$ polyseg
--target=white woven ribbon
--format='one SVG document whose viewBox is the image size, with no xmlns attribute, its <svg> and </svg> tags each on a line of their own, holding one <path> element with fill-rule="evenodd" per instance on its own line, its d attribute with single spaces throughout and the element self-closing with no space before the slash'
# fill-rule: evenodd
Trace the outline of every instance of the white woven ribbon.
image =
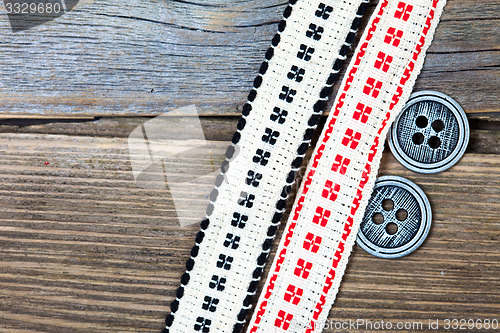
<svg viewBox="0 0 500 333">
<path fill-rule="evenodd" d="M 228 150 L 227 157 L 232 162 L 223 164 L 221 175 L 217 177 L 215 190 L 210 195 L 211 202 L 207 210 L 207 220 L 203 221 L 184 274 L 176 298 L 171 305 L 172 312 L 166 319 L 166 332 L 184 333 L 189 332 L 239 332 L 242 328 L 278 226 L 297 171 L 301 164 L 334 82 L 357 29 L 368 0 L 292 0 L 284 13 L 284 18 L 262 65 L 246 104 L 231 146 Z"/>
<path fill-rule="evenodd" d="M 337 293 L 369 198 L 378 172 L 383 145 L 389 126 L 401 110 L 409 96 L 417 76 L 422 67 L 426 51 L 430 44 L 446 0 L 380 0 L 356 50 L 310 162 L 282 238 L 274 261 L 250 323 L 248 332 L 321 332 Z"/>
</svg>

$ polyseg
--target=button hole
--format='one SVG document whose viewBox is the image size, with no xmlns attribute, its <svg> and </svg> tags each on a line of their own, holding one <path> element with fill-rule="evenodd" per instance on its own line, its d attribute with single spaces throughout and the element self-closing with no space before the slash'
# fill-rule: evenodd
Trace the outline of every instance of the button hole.
<svg viewBox="0 0 500 333">
<path fill-rule="evenodd" d="M 444 128 L 444 124 L 442 120 L 438 119 L 434 121 L 433 121 L 431 125 L 431 126 L 435 132 L 439 132 L 443 130 Z"/>
<path fill-rule="evenodd" d="M 387 211 L 391 211 L 394 207 L 394 203 L 393 200 L 389 199 L 384 199 L 382 202 L 382 208 Z"/>
<path fill-rule="evenodd" d="M 441 144 L 441 140 L 437 136 L 433 136 L 428 139 L 428 144 L 431 148 L 435 149 L 439 148 L 440 144 Z"/>
<path fill-rule="evenodd" d="M 396 212 L 396 219 L 400 221 L 404 221 L 406 220 L 408 216 L 408 212 L 404 209 L 398 209 Z"/>
<path fill-rule="evenodd" d="M 391 222 L 389 223 L 388 223 L 386 227 L 386 231 L 389 235 L 393 235 L 398 231 L 398 227 L 395 223 Z"/>
<path fill-rule="evenodd" d="M 417 117 L 415 123 L 419 128 L 423 128 L 427 127 L 428 123 L 428 118 L 422 115 Z"/>
<path fill-rule="evenodd" d="M 418 132 L 412 136 L 412 140 L 415 145 L 419 145 L 423 143 L 424 141 L 424 135 L 422 133 Z"/>
<path fill-rule="evenodd" d="M 384 221 L 384 216 L 380 213 L 375 213 L 372 217 L 372 221 L 376 224 L 378 225 L 383 223 Z"/>
</svg>

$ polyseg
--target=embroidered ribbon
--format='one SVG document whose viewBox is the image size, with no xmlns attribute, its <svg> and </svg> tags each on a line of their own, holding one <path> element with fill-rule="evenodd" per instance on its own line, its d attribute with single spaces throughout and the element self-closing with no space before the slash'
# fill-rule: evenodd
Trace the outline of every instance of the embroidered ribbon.
<svg viewBox="0 0 500 333">
<path fill-rule="evenodd" d="M 201 230 L 198 234 L 174 301 L 171 304 L 171 314 L 167 316 L 165 332 L 180 333 L 193 332 L 237 332 L 241 331 L 254 294 L 278 227 L 297 171 L 301 165 L 329 94 L 358 28 L 368 0 L 291 0 L 284 12 L 284 19 L 278 24 L 278 32 L 274 37 L 254 82 L 254 88 L 249 95 L 230 146 L 213 190 L 207 210 L 207 219 L 201 223 Z"/>
<path fill-rule="evenodd" d="M 249 332 L 321 332 L 335 298 L 350 255 L 363 214 L 374 185 L 388 128 L 407 100 L 423 63 L 426 50 L 430 44 L 446 0 L 381 0 L 375 11 L 355 53 L 317 146 L 306 171 L 306 175 L 293 208 L 264 288 L 249 326 Z"/>
</svg>

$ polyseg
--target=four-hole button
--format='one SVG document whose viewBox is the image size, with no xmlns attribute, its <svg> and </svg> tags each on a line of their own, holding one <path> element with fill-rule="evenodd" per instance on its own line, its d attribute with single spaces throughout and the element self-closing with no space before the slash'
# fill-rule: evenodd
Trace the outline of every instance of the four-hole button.
<svg viewBox="0 0 500 333">
<path fill-rule="evenodd" d="M 430 204 L 424 192 L 414 183 L 404 178 L 395 176 L 385 176 L 377 179 L 374 190 L 368 204 L 358 233 L 357 244 L 366 251 L 376 256 L 386 258 L 396 258 L 409 254 L 419 247 L 427 236 L 430 229 L 432 217 Z"/>
<path fill-rule="evenodd" d="M 465 112 L 452 98 L 441 93 L 432 91 L 422 91 L 412 95 L 401 113 L 395 121 L 389 135 L 389 143 L 392 153 L 399 162 L 410 170 L 421 173 L 435 173 L 446 170 L 458 162 L 466 150 L 469 139 L 469 126 Z"/>
</svg>

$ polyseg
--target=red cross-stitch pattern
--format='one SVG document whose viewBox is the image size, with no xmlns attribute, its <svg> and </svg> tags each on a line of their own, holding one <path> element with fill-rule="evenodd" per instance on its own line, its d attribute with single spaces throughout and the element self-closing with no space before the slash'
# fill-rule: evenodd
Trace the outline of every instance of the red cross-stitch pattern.
<svg viewBox="0 0 500 333">
<path fill-rule="evenodd" d="M 376 98 L 379 96 L 380 90 L 382 86 L 382 82 L 374 79 L 375 78 L 369 77 L 367 80 L 365 85 L 363 89 L 363 93 L 372 97 Z"/>
<path fill-rule="evenodd" d="M 411 59 L 399 81 L 399 86 L 393 96 L 388 98 L 391 102 L 385 116 L 378 125 L 377 135 L 373 138 L 361 175 L 359 183 L 355 189 L 356 193 L 349 208 L 349 214 L 343 224 L 343 230 L 341 238 L 335 250 L 331 265 L 321 289 L 315 288 L 320 294 L 314 309 L 307 333 L 314 332 L 317 322 L 327 303 L 327 296 L 333 286 L 337 270 L 342 275 L 343 267 L 338 268 L 343 257 L 348 238 L 352 235 L 352 229 L 354 222 L 354 217 L 358 212 L 362 198 L 366 194 L 364 190 L 371 176 L 372 165 L 380 148 L 381 136 L 388 125 L 394 107 L 398 104 L 403 93 L 403 89 L 410 78 L 422 49 L 425 44 L 427 34 L 431 26 L 439 0 L 432 0 L 432 5 L 427 16 L 426 21 Z M 350 71 L 346 74 L 347 78 L 340 90 L 341 92 L 336 102 L 323 136 L 320 140 L 320 147 L 313 156 L 313 162 L 305 180 L 309 185 L 314 183 L 314 171 L 322 161 L 325 145 L 333 132 L 334 126 L 346 99 L 346 94 L 354 80 L 358 67 L 383 13 L 388 4 L 388 0 L 382 0 L 378 11 L 356 53 Z M 387 73 L 395 57 L 382 44 L 372 68 L 383 73 Z M 312 223 L 325 227 L 332 212 L 318 205 L 311 221 L 300 221 L 302 228 L 307 228 L 307 223 Z M 304 256 L 298 259 L 293 274 L 307 279 L 316 259 Z M 258 304 L 255 322 L 250 325 L 250 332 L 255 332 L 258 328 L 258 324 L 266 312 L 267 302 L 271 297 L 274 286 L 267 288 L 265 299 Z M 348 127 L 341 141 L 342 145 L 356 151 L 362 134 Z M 289 224 L 287 236 L 294 237 L 293 233 L 301 214 L 307 190 L 303 190 L 299 197 L 298 202 L 303 204 L 296 204 L 292 221 Z M 374 99 L 378 99 L 383 83 L 370 76 L 363 88 L 363 92 Z M 358 120 L 362 124 L 366 124 L 372 111 L 372 107 L 365 103 L 359 102 L 353 113 L 353 119 Z M 344 176 L 349 170 L 349 160 L 340 154 L 336 154 L 331 170 Z M 384 37 L 384 42 L 395 47 L 399 46 L 404 32 L 391 26 Z M 394 18 L 407 22 L 410 18 L 413 6 L 400 1 L 394 13 Z M 316 234 L 308 232 L 303 241 L 303 249 L 316 254 L 321 247 L 321 241 L 316 242 Z M 324 198 L 331 198 L 333 194 L 338 195 L 341 185 L 327 179 L 321 193 Z M 275 282 L 281 267 L 275 267 L 270 280 Z M 284 316 L 294 311 L 285 312 L 281 309 L 282 315 L 279 319 L 283 321 Z M 287 289 L 291 301 L 293 292 Z M 298 306 L 296 312 L 302 309 Z M 280 303 L 274 305 L 280 307 Z"/>
<path fill-rule="evenodd" d="M 280 310 L 274 324 L 276 327 L 281 328 L 284 330 L 288 330 L 290 323 L 293 318 L 293 315 L 285 312 L 286 311 Z"/>
<path fill-rule="evenodd" d="M 322 227 L 324 227 L 326 226 L 328 222 L 328 218 L 330 217 L 331 213 L 331 211 L 323 209 L 323 208 L 318 206 L 316 209 L 315 214 L 313 218 L 313 223 L 318 224 Z"/>
<path fill-rule="evenodd" d="M 345 158 L 339 154 L 337 154 L 335 158 L 335 160 L 332 166 L 331 170 L 335 172 L 339 172 L 341 175 L 345 175 L 348 166 L 350 162 L 350 160 L 349 158 Z M 368 110 L 368 115 L 370 111 L 371 113 L 371 108 L 369 112 Z"/>
<path fill-rule="evenodd" d="M 380 51 L 377 56 L 377 60 L 375 62 L 375 67 L 376 69 L 380 69 L 384 72 L 388 72 L 388 71 L 393 60 L 393 57 L 381 51 Z"/>
<path fill-rule="evenodd" d="M 378 135 L 375 139 L 370 151 L 376 153 L 379 144 L 380 136 L 387 124 L 390 117 L 390 113 L 400 99 L 395 102 L 394 96 L 401 96 L 402 92 L 402 87 L 404 87 L 408 80 L 424 44 L 428 32 L 431 26 L 431 21 L 434 17 L 434 14 L 439 0 L 434 0 L 431 7 L 418 44 L 415 49 L 409 65 L 405 67 L 404 73 L 400 81 L 400 89 L 398 89 L 392 99 L 393 103 L 389 106 L 389 110 L 377 133 Z M 337 268 L 339 261 L 341 260 L 344 249 L 344 245 L 348 237 L 351 233 L 351 229 L 353 222 L 353 217 L 358 209 L 363 194 L 362 190 L 368 182 L 373 156 L 366 164 L 358 188 L 357 193 L 353 201 L 350 215 L 347 219 L 344 229 L 344 233 L 335 253 L 332 265 L 333 269 Z M 333 283 L 335 276 L 335 271 L 331 271 L 325 281 L 323 289 L 323 294 L 316 305 L 312 320 L 306 333 L 310 333 L 314 331 L 316 321 L 323 309 L 325 302 L 323 296 L 327 295 Z M 405 15 L 410 13 L 413 7 L 409 5 L 402 17 L 404 21 L 408 20 L 409 16 L 405 18 Z M 402 7 L 398 4 L 398 10 Z"/>
<path fill-rule="evenodd" d="M 295 305 L 299 304 L 301 297 L 303 294 L 303 289 L 295 287 L 295 286 L 290 284 L 287 288 L 287 289 L 284 296 L 284 300 Z"/>
<path fill-rule="evenodd" d="M 385 36 L 384 41 L 386 43 L 395 46 L 393 47 L 398 47 L 401 41 L 401 39 L 403 35 L 403 31 L 400 30 L 393 27 L 389 27 Z"/>
<path fill-rule="evenodd" d="M 304 241 L 303 246 L 304 249 L 312 252 L 313 253 L 317 253 L 319 249 L 319 247 L 322 241 L 322 237 L 318 236 L 316 236 L 312 233 L 309 232 L 306 237 Z"/>
<path fill-rule="evenodd" d="M 294 270 L 294 275 L 306 279 L 309 277 L 310 271 L 312 268 L 313 264 L 309 262 L 307 262 L 303 259 L 301 258 L 299 259 L 298 259 L 296 267 Z"/>
<path fill-rule="evenodd" d="M 340 191 L 340 185 L 335 183 L 335 185 L 332 181 L 328 180 L 325 183 L 325 184 L 324 188 L 322 192 L 322 196 L 331 200 L 331 201 L 335 201 L 337 199 L 339 191 Z"/>
<path fill-rule="evenodd" d="M 398 7 L 395 13 L 394 17 L 400 19 L 401 19 L 406 22 L 409 19 L 411 11 L 413 10 L 413 6 L 405 3 L 403 2 L 399 2 L 398 5 Z"/>
<path fill-rule="evenodd" d="M 355 120 L 359 120 L 360 121 L 364 124 L 366 124 L 368 120 L 368 116 L 370 115 L 372 111 L 372 107 L 364 105 L 364 104 L 360 102 L 360 103 L 357 104 L 356 109 L 354 112 L 353 117 Z"/>
<path fill-rule="evenodd" d="M 358 132 L 354 132 L 352 129 L 348 128 L 345 133 L 343 140 L 342 138 L 342 143 L 343 145 L 351 148 L 351 149 L 355 149 L 358 145 L 361 138 L 361 134 Z"/>
</svg>

